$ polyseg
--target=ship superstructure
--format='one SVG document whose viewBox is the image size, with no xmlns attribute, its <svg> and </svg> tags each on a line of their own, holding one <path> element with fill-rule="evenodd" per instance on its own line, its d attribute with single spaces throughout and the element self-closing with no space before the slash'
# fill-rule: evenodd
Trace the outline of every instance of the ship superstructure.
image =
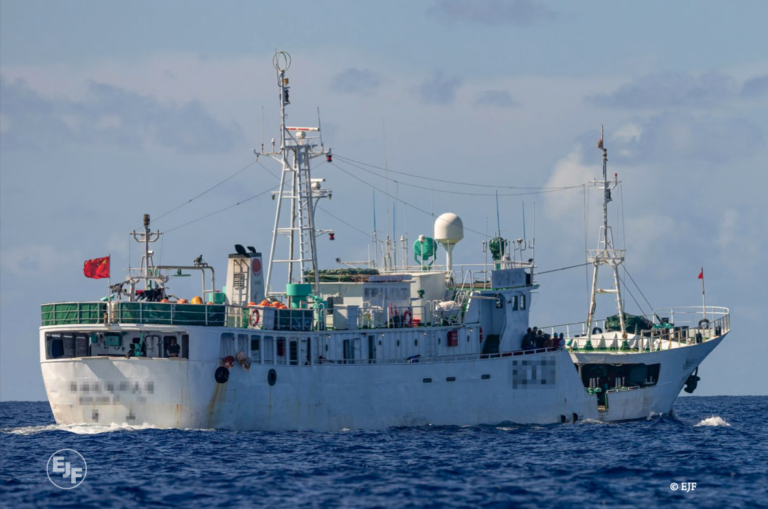
<svg viewBox="0 0 768 509">
<path fill-rule="evenodd" d="M 281 138 L 269 151 L 255 151 L 256 157 L 273 157 L 282 167 L 268 260 L 254 247 L 237 245 L 229 257 L 224 288 L 217 288 L 214 268 L 198 256 L 193 265 L 155 265 L 149 246 L 163 234 L 151 231 L 151 217 L 144 215 L 144 232 L 132 235 L 145 246 L 141 264 L 102 301 L 43 304 L 40 337 L 42 371 L 52 411 L 58 423 L 143 423 L 160 427 L 280 430 L 299 429 L 330 430 L 420 425 L 469 425 L 508 422 L 550 424 L 585 420 L 622 421 L 670 411 L 681 389 L 694 390 L 698 365 L 730 332 L 730 315 L 726 308 L 698 307 L 658 310 L 650 317 L 628 323 L 623 307 L 618 269 L 625 254 L 614 247 L 606 208 L 614 181 L 607 180 L 607 150 L 603 149 L 603 196 L 604 220 L 597 249 L 590 258 L 594 271 L 591 302 L 585 323 L 546 327 L 535 337 L 528 332 L 531 292 L 537 290 L 533 260 L 523 260 L 523 242 L 494 237 L 486 246 L 494 258 L 490 264 L 462 265 L 453 262 L 452 248 L 463 239 L 464 225 L 458 215 L 448 212 L 436 218 L 433 237 L 421 235 L 413 245 L 416 264 L 384 262 L 383 266 L 324 270 L 318 266 L 316 236 L 334 233 L 317 227 L 314 214 L 318 201 L 331 193 L 311 171 L 311 161 L 320 156 L 331 162 L 334 155 L 323 145 L 321 127 L 286 126 L 286 108 L 290 103 L 289 54 L 278 51 L 273 62 L 280 94 Z M 168 280 L 186 270 L 201 273 L 201 295 L 188 302 L 170 294 Z M 596 295 L 614 292 L 619 310 L 614 319 L 596 320 Z M 614 288 L 598 290 L 597 270 L 605 264 L 614 271 Z M 285 287 L 278 283 L 277 266 L 288 268 Z M 435 263 L 438 244 L 446 251 L 446 265 Z"/>
</svg>

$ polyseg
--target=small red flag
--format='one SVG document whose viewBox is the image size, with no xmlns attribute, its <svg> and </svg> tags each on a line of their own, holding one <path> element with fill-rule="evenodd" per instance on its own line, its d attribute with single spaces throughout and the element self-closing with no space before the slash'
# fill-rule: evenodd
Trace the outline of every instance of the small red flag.
<svg viewBox="0 0 768 509">
<path fill-rule="evenodd" d="M 704 278 L 703 269 L 702 267 L 700 274 L 698 275 L 698 279 L 702 279 Z"/>
<path fill-rule="evenodd" d="M 597 147 L 598 149 L 602 149 L 604 148 L 603 143 L 603 138 L 602 135 L 600 139 L 597 143 Z"/>
<path fill-rule="evenodd" d="M 110 257 L 104 257 L 95 259 L 84 261 L 83 271 L 84 275 L 89 278 L 100 279 L 110 277 Z"/>
</svg>

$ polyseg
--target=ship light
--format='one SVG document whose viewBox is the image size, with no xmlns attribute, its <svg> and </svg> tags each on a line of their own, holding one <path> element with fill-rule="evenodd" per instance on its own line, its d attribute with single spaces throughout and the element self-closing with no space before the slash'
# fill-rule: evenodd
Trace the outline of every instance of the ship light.
<svg viewBox="0 0 768 509">
<path fill-rule="evenodd" d="M 335 239 L 335 233 L 329 233 L 329 239 L 332 241 L 336 240 Z"/>
</svg>

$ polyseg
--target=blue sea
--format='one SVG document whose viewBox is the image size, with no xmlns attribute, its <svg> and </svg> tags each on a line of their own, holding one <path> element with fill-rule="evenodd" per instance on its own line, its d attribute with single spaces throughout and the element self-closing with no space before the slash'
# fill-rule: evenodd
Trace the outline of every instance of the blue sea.
<svg viewBox="0 0 768 509">
<path fill-rule="evenodd" d="M 590 422 L 550 426 L 504 424 L 499 426 L 394 428 L 380 431 L 302 432 L 239 432 L 216 430 L 170 430 L 114 425 L 110 427 L 57 426 L 46 402 L 0 402 L 0 501 L 5 508 L 38 507 L 247 507 L 655 507 L 666 503 L 679 507 L 768 507 L 768 397 L 690 397 L 679 399 L 672 415 L 654 415 L 642 421 L 617 424 Z M 85 480 L 75 489 L 62 490 L 50 483 L 46 471 L 50 456 L 59 449 L 75 449 L 88 462 Z"/>
</svg>

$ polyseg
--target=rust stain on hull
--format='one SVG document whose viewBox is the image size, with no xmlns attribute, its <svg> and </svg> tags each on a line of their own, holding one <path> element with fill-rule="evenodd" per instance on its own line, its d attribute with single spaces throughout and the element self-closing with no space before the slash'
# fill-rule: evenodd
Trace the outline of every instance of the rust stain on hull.
<svg viewBox="0 0 768 509">
<path fill-rule="evenodd" d="M 215 385 L 213 394 L 206 408 L 207 423 L 207 427 L 212 428 L 216 427 L 214 423 L 217 419 L 220 408 L 223 403 L 226 396 L 228 383 L 221 384 L 214 382 Z"/>
</svg>

